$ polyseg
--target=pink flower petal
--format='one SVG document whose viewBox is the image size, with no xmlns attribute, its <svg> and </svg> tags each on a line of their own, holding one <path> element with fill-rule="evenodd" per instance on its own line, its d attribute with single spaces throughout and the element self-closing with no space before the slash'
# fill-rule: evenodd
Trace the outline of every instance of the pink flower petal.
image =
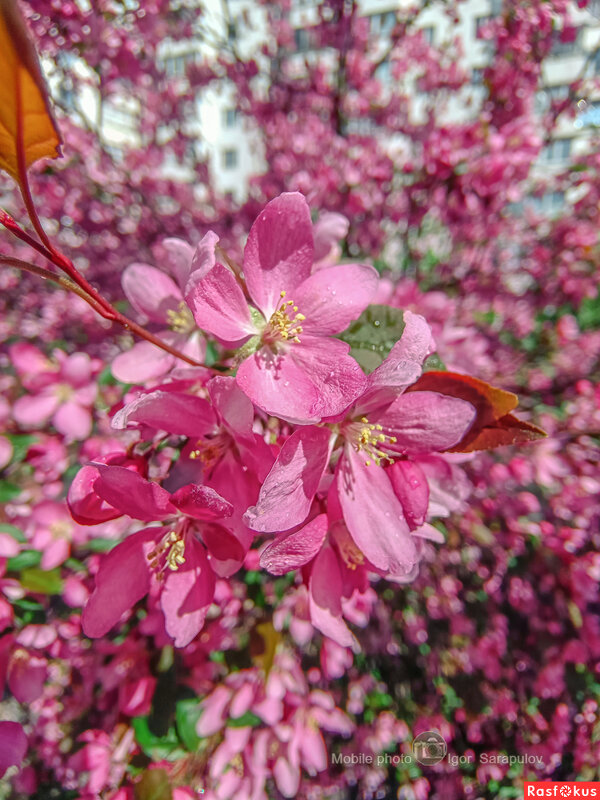
<svg viewBox="0 0 600 800">
<path fill-rule="evenodd" d="M 422 364 L 425 359 L 435 348 L 430 328 L 424 318 L 405 310 L 404 315 L 405 327 L 401 337 L 381 365 L 368 376 L 366 392 L 357 404 L 357 414 L 365 414 L 378 406 L 390 402 L 418 379 L 422 373 Z"/>
<path fill-rule="evenodd" d="M 61 367 L 61 377 L 69 382 L 74 386 L 80 386 L 90 381 L 92 373 L 92 363 L 88 353 L 74 353 L 68 357 Z"/>
<path fill-rule="evenodd" d="M 238 385 L 256 405 L 270 414 L 298 424 L 306 424 L 337 415 L 350 406 L 363 390 L 366 384 L 366 378 L 356 361 L 348 355 L 349 345 L 337 339 L 303 336 L 301 343 L 291 345 L 286 353 L 276 355 L 265 347 L 242 363 L 237 374 Z"/>
<path fill-rule="evenodd" d="M 220 685 L 202 702 L 202 713 L 197 724 L 196 729 L 198 736 L 205 738 L 212 735 L 220 730 L 225 724 L 228 716 L 227 710 L 232 693 L 228 687 Z"/>
<path fill-rule="evenodd" d="M 429 488 L 426 476 L 418 465 L 410 461 L 397 460 L 394 464 L 387 468 L 386 472 L 390 480 L 393 489 L 402 506 L 407 523 L 413 529 L 425 523 L 429 500 Z"/>
<path fill-rule="evenodd" d="M 314 561 L 309 582 L 309 606 L 311 621 L 315 627 L 342 647 L 350 647 L 355 651 L 359 649 L 358 642 L 343 620 L 341 599 L 343 590 L 341 573 L 337 557 L 330 546 L 325 546 Z"/>
<path fill-rule="evenodd" d="M 320 514 L 299 530 L 287 535 L 278 537 L 275 541 L 267 546 L 260 556 L 260 566 L 275 575 L 281 575 L 298 568 L 306 564 L 315 557 L 321 548 L 327 534 L 328 526 L 327 514 Z"/>
<path fill-rule="evenodd" d="M 220 417 L 223 421 L 234 434 L 248 436 L 252 435 L 252 428 L 254 420 L 254 409 L 251 402 L 238 386 L 234 377 L 224 376 L 218 376 L 213 378 L 208 382 L 207 387 L 212 403 Z"/>
<path fill-rule="evenodd" d="M 435 345 L 430 328 L 425 319 L 421 316 L 410 311 L 406 310 L 403 315 L 405 326 L 404 330 L 400 339 L 393 348 L 390 355 L 397 359 L 406 359 L 415 362 L 421 363 L 435 350 Z"/>
<path fill-rule="evenodd" d="M 425 453 L 442 451 L 451 447 L 462 439 L 475 418 L 476 410 L 471 404 L 464 400 L 433 392 L 423 391 L 404 394 L 394 400 L 392 404 L 384 411 L 369 418 L 370 422 L 383 424 L 384 432 L 396 436 L 397 442 L 391 447 L 399 452 L 414 453 Z"/>
<path fill-rule="evenodd" d="M 363 457 L 350 446 L 346 446 L 336 477 L 338 493 L 346 524 L 355 543 L 373 565 L 385 573 L 404 574 L 412 568 L 418 557 L 403 512 L 402 507 L 383 468 L 374 465 L 366 466 Z"/>
<path fill-rule="evenodd" d="M 93 525 L 117 518 L 122 515 L 121 511 L 106 503 L 96 494 L 93 487 L 99 476 L 97 468 L 86 464 L 77 474 L 73 480 L 69 489 L 67 500 L 71 514 L 76 522 L 83 525 Z"/>
<path fill-rule="evenodd" d="M 105 501 L 122 512 L 136 519 L 149 522 L 163 519 L 175 513 L 175 508 L 170 501 L 170 494 L 157 484 L 146 480 L 137 473 L 120 466 L 107 466 L 93 461 L 93 465 L 98 471 L 100 476 L 94 483 L 94 491 Z"/>
<path fill-rule="evenodd" d="M 4 436 L 0 436 L 0 469 L 2 469 L 9 464 L 13 456 L 13 447 L 11 442 Z"/>
<path fill-rule="evenodd" d="M 9 660 L 7 678 L 8 688 L 19 703 L 29 704 L 41 696 L 48 673 L 48 664 L 46 659 L 35 655 L 30 650 L 29 652 L 23 648 L 14 649 Z"/>
<path fill-rule="evenodd" d="M 64 538 L 51 540 L 49 544 L 44 548 L 42 558 L 40 564 L 41 569 L 46 570 L 50 570 L 62 564 L 69 557 L 70 551 L 70 541 Z"/>
<path fill-rule="evenodd" d="M 287 440 L 261 489 L 257 505 L 248 509 L 244 518 L 247 525 L 254 530 L 262 532 L 286 531 L 302 523 L 308 515 L 312 502 L 329 459 L 329 444 L 330 432 L 323 428 L 309 427 L 299 429 Z"/>
<path fill-rule="evenodd" d="M 292 291 L 310 275 L 314 252 L 310 211 L 305 199 L 299 192 L 282 194 L 267 204 L 251 227 L 244 254 L 244 274 L 250 295 L 268 320 L 281 300 L 281 291 Z"/>
<path fill-rule="evenodd" d="M 227 572 L 230 574 L 238 570 L 247 552 L 241 543 L 233 533 L 224 527 L 219 525 L 204 525 L 202 531 L 202 537 L 207 549 L 212 557 L 223 564 L 223 574 L 220 568 L 218 573 L 223 575 Z M 230 566 L 229 562 L 234 562 Z"/>
<path fill-rule="evenodd" d="M 143 384 L 153 379 L 160 377 L 169 371 L 175 364 L 175 358 L 149 342 L 138 342 L 129 350 L 118 355 L 112 363 L 111 368 L 112 374 L 116 379 L 125 383 Z"/>
<path fill-rule="evenodd" d="M 180 288 L 184 289 L 189 276 L 194 255 L 194 248 L 189 244 L 183 240 L 174 237 L 164 239 L 161 244 L 166 254 L 166 262 L 165 266 L 173 277 Z"/>
<path fill-rule="evenodd" d="M 132 306 L 141 314 L 152 322 L 167 323 L 167 311 L 172 310 L 176 311 L 183 298 L 180 290 L 173 280 L 164 272 L 147 264 L 135 263 L 127 267 L 122 276 L 122 283 L 123 289 Z"/>
<path fill-rule="evenodd" d="M 205 277 L 212 269 L 216 262 L 215 250 L 219 240 L 219 236 L 214 231 L 208 231 L 198 244 L 193 256 L 191 267 L 191 272 L 196 277 Z M 185 292 L 187 295 L 187 286 Z"/>
<path fill-rule="evenodd" d="M 22 727 L 19 723 L 10 721 L 0 721 L 0 778 L 3 776 L 8 768 L 15 765 L 19 766 L 23 760 L 27 751 L 28 743 L 25 733 Z"/>
<path fill-rule="evenodd" d="M 53 393 L 45 393 L 37 395 L 26 395 L 18 398 L 13 407 L 13 415 L 16 422 L 20 425 L 38 427 L 46 423 L 49 418 L 56 410 L 59 404 L 59 400 L 57 395 Z"/>
<path fill-rule="evenodd" d="M 52 372 L 55 368 L 46 356 L 36 347 L 25 342 L 19 342 L 10 346 L 9 351 L 10 359 L 15 368 L 20 376 L 33 375 L 39 375 L 49 371 Z"/>
<path fill-rule="evenodd" d="M 300 743 L 303 765 L 315 771 L 321 772 L 327 769 L 328 753 L 321 732 L 308 726 L 302 730 L 302 736 Z"/>
<path fill-rule="evenodd" d="M 268 413 L 291 422 L 302 423 L 309 421 L 320 421 L 320 417 L 312 411 L 318 404 L 317 391 L 310 377 L 288 354 L 276 355 L 264 348 L 246 359 L 239 367 L 236 377 L 238 385 L 254 404 Z"/>
<path fill-rule="evenodd" d="M 337 339 L 303 335 L 301 344 L 290 349 L 290 356 L 309 378 L 315 388 L 317 402 L 311 407 L 309 422 L 340 414 L 350 406 L 365 389 L 367 380 L 359 365 L 348 353 L 349 345 Z"/>
<path fill-rule="evenodd" d="M 345 330 L 351 322 L 359 317 L 371 300 L 377 288 L 378 276 L 375 268 L 357 264 L 345 264 L 323 269 L 312 275 L 294 291 L 293 299 L 299 310 L 306 318 L 302 323 L 303 328 L 309 335 L 322 334 L 334 334 Z"/>
<path fill-rule="evenodd" d="M 193 518 L 207 521 L 230 516 L 233 512 L 233 506 L 213 489 L 207 486 L 196 484 L 188 484 L 171 495 L 171 502 L 184 514 Z"/>
<path fill-rule="evenodd" d="M 134 606 L 150 590 L 150 570 L 144 547 L 147 542 L 153 541 L 162 529 L 153 528 L 142 530 L 130 536 L 104 556 L 97 574 L 95 589 L 83 611 L 82 618 L 83 631 L 89 638 L 96 638 L 104 635 L 119 621 L 123 614 Z"/>
<path fill-rule="evenodd" d="M 349 220 L 341 214 L 334 212 L 322 212 L 313 227 L 315 255 L 315 261 L 319 261 L 327 257 L 347 235 L 349 227 Z"/>
<path fill-rule="evenodd" d="M 66 402 L 57 410 L 52 419 L 53 424 L 58 431 L 71 439 L 83 440 L 88 438 L 92 429 L 92 419 L 90 411 L 75 402 Z"/>
<path fill-rule="evenodd" d="M 232 272 L 218 262 L 204 277 L 199 273 L 192 273 L 186 288 L 186 301 L 192 312 L 199 328 L 226 342 L 236 342 L 256 333 L 256 329 L 251 317 L 246 299 Z"/>
<path fill-rule="evenodd" d="M 9 534 L 7 533 L 0 533 L 0 558 L 9 558 L 17 555 L 20 551 L 21 547 L 18 541 Z"/>
<path fill-rule="evenodd" d="M 281 756 L 276 759 L 273 769 L 273 776 L 277 788 L 285 798 L 292 798 L 297 796 L 300 782 L 300 771 L 299 766 L 291 764 L 289 760 Z"/>
<path fill-rule="evenodd" d="M 201 629 L 214 595 L 215 577 L 206 557 L 204 549 L 200 543 L 188 536 L 184 553 L 185 563 L 176 571 L 168 570 L 160 600 L 160 604 L 165 616 L 166 631 L 174 639 L 175 647 L 183 647 L 193 640 Z"/>
<path fill-rule="evenodd" d="M 425 475 L 429 486 L 429 515 L 434 516 L 448 516 L 449 513 L 461 510 L 472 489 L 471 484 L 462 469 L 450 463 L 442 456 L 419 457 L 419 464 Z"/>
<path fill-rule="evenodd" d="M 213 431 L 216 424 L 216 418 L 212 407 L 205 399 L 193 395 L 157 390 L 143 395 L 129 403 L 117 412 L 112 419 L 112 427 L 116 429 L 125 429 L 129 423 L 139 423 L 173 434 L 202 437 Z"/>
</svg>

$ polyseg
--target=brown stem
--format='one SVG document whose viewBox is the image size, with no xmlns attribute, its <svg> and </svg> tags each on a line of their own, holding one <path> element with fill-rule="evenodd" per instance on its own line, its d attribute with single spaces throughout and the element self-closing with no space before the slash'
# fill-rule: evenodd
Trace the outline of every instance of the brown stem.
<svg viewBox="0 0 600 800">
<path fill-rule="evenodd" d="M 117 323 L 176 358 L 184 361 L 192 366 L 204 368 L 216 373 L 220 372 L 215 369 L 207 367 L 174 348 L 113 308 L 109 318 L 103 306 L 99 305 L 94 297 L 89 294 L 80 286 L 68 278 L 53 273 L 23 260 L 11 257 L 0 255 L 0 264 L 16 268 L 36 275 L 45 280 L 49 280 L 67 290 L 78 295 L 86 302 L 101 316 Z"/>
<path fill-rule="evenodd" d="M 27 234 L 4 211 L 0 216 L 0 222 L 9 230 L 31 246 L 62 271 L 70 277 L 69 281 L 18 259 L 13 259 L 11 265 L 23 269 L 26 263 L 28 271 L 47 279 L 51 279 L 68 290 L 77 294 L 81 297 L 104 318 L 119 324 L 173 356 L 193 366 L 204 366 L 172 347 L 119 312 L 82 276 L 71 261 L 53 246 L 44 230 L 36 210 L 28 180 L 22 125 L 22 114 L 20 108 L 20 91 L 17 85 L 17 160 L 19 183 L 24 202 L 31 222 L 41 241 L 41 244 Z M 3 263 L 7 263 L 7 259 L 2 258 Z"/>
</svg>

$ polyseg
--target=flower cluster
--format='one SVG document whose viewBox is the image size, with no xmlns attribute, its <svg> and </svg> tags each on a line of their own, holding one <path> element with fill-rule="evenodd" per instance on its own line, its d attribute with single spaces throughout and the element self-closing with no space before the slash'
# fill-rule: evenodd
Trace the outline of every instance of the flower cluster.
<svg viewBox="0 0 600 800">
<path fill-rule="evenodd" d="M 277 576 L 300 570 L 307 588 L 311 624 L 343 647 L 359 645 L 344 620 L 346 609 L 367 591 L 372 575 L 401 583 L 415 578 L 426 540 L 444 541 L 429 519 L 460 508 L 468 492 L 463 475 L 446 452 L 458 446 L 476 426 L 477 408 L 469 399 L 418 386 L 424 363 L 436 348 L 425 318 L 407 311 L 402 319 L 403 333 L 376 369 L 366 376 L 340 335 L 364 312 L 377 291 L 378 277 L 373 268 L 362 264 L 322 265 L 314 272 L 313 228 L 305 198 L 295 193 L 281 195 L 266 206 L 249 233 L 240 271 L 219 262 L 217 235 L 208 232 L 193 255 L 182 252 L 182 295 L 168 276 L 149 265 L 135 264 L 124 272 L 123 283 L 136 308 L 158 321 L 188 319 L 224 354 L 218 364 L 226 373 L 185 367 L 145 390 L 132 390 L 113 417 L 113 428 L 138 430 L 145 455 L 133 441 L 128 454 L 110 453 L 84 467 L 70 486 L 69 503 L 75 521 L 86 526 L 125 516 L 147 524 L 115 547 L 99 564 L 95 589 L 84 610 L 83 629 L 90 636 L 104 636 L 144 595 L 155 593 L 164 615 L 166 632 L 180 648 L 198 636 L 214 598 L 217 579 L 234 575 L 258 543 L 260 567 Z M 135 374 L 161 377 L 142 344 L 114 360 L 116 377 Z M 160 470 L 160 481 L 145 477 Z"/>
</svg>

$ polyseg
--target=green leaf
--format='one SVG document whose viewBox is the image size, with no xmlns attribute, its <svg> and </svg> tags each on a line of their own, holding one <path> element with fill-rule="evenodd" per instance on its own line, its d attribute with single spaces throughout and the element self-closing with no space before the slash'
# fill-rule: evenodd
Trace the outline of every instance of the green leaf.
<svg viewBox="0 0 600 800">
<path fill-rule="evenodd" d="M 177 732 L 180 739 L 188 751 L 192 752 L 196 752 L 201 740 L 196 731 L 197 722 L 201 714 L 202 710 L 197 699 L 193 698 L 180 700 L 176 703 L 175 720 Z"/>
<path fill-rule="evenodd" d="M 25 536 L 21 530 L 15 526 L 8 523 L 0 523 L 0 533 L 7 533 L 20 543 L 25 543 L 27 540 Z"/>
<path fill-rule="evenodd" d="M 259 727 L 262 723 L 262 719 L 250 711 L 237 718 L 229 718 L 226 726 L 235 728 L 248 727 Z"/>
<path fill-rule="evenodd" d="M 42 594 L 55 595 L 61 594 L 63 586 L 63 582 L 60 575 L 60 568 L 47 571 L 34 567 L 21 571 L 20 581 L 22 586 L 29 591 Z"/>
<path fill-rule="evenodd" d="M 402 311 L 385 305 L 371 305 L 339 336 L 340 340 L 347 342 L 351 348 L 350 353 L 368 374 L 379 366 L 402 335 L 405 325 Z"/>
<path fill-rule="evenodd" d="M 44 624 L 46 621 L 44 606 L 38 602 L 25 597 L 19 600 L 15 600 L 12 604 L 16 616 L 24 625 L 35 624 Z"/>
<path fill-rule="evenodd" d="M 447 371 L 447 369 L 443 361 L 442 361 L 437 353 L 433 353 L 424 361 L 423 366 L 423 372 L 432 371 Z"/>
<path fill-rule="evenodd" d="M 165 736 L 159 737 L 154 735 L 149 728 L 148 716 L 132 718 L 132 725 L 136 739 L 145 754 L 154 760 L 159 760 L 163 758 L 169 761 L 174 761 L 184 757 L 187 753 L 181 746 L 175 728 L 171 727 Z"/>
<path fill-rule="evenodd" d="M 11 442 L 13 449 L 13 454 L 11 459 L 11 463 L 21 462 L 25 457 L 30 446 L 37 441 L 37 436 L 26 434 L 5 434 L 5 437 Z"/>
<path fill-rule="evenodd" d="M 119 383 L 116 378 L 112 375 L 111 365 L 107 365 L 99 374 L 97 378 L 98 384 L 102 386 L 107 385 L 116 385 Z"/>
<path fill-rule="evenodd" d="M 25 550 L 13 557 L 7 560 L 7 571 L 19 572 L 24 569 L 38 566 L 41 560 L 42 554 L 36 550 Z"/>
<path fill-rule="evenodd" d="M 0 481 L 0 503 L 7 503 L 13 500 L 21 494 L 22 489 L 16 485 L 5 481 Z"/>
<path fill-rule="evenodd" d="M 205 354 L 204 363 L 207 367 L 211 367 L 215 365 L 219 359 L 219 355 L 217 349 L 216 344 L 211 341 L 207 341 L 206 346 L 206 350 Z"/>
<path fill-rule="evenodd" d="M 595 298 L 585 298 L 582 302 L 577 314 L 578 326 L 583 330 L 595 329 L 600 328 L 600 291 Z"/>
<path fill-rule="evenodd" d="M 88 541 L 85 546 L 93 552 L 98 553 L 104 553 L 109 551 L 114 548 L 115 545 L 118 544 L 118 540 L 110 539 L 99 538 L 95 538 Z"/>
<path fill-rule="evenodd" d="M 140 780 L 135 784 L 134 791 L 135 800 L 172 800 L 173 795 L 168 774 L 164 769 L 148 769 L 143 772 Z"/>
</svg>

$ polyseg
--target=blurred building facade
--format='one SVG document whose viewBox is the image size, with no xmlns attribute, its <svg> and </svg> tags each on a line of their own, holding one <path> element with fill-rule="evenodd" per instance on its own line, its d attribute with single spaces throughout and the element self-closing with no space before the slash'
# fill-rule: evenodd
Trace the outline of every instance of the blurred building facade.
<svg viewBox="0 0 600 800">
<path fill-rule="evenodd" d="M 236 113 L 233 90 L 225 80 L 199 93 L 190 123 L 198 132 L 198 154 L 208 158 L 216 188 L 241 200 L 246 196 L 249 178 L 264 168 L 260 132 L 251 129 L 248 122 Z M 458 37 L 461 63 L 470 75 L 470 83 L 447 103 L 446 112 L 451 121 L 466 119 L 476 112 L 487 91 L 484 81 L 485 68 L 494 57 L 493 42 L 487 40 L 486 28 L 500 15 L 507 0 L 464 0 L 459 5 L 459 21 L 454 23 L 445 12 L 443 2 L 426 3 L 414 24 L 432 47 L 441 47 Z M 223 49 L 234 48 L 243 57 L 256 53 L 264 43 L 267 28 L 265 7 L 254 0 L 204 0 L 197 28 L 197 37 L 186 42 L 162 42 L 158 59 L 167 75 L 184 81 L 188 65 L 207 59 L 217 59 Z M 600 75 L 600 0 L 592 0 L 586 9 L 572 8 L 577 31 L 570 41 L 562 41 L 557 30 L 551 55 L 544 61 L 542 81 L 536 98 L 536 111 L 540 116 L 550 109 L 552 101 L 568 98 L 570 84 L 577 80 Z M 559 170 L 574 156 L 586 150 L 590 130 L 600 126 L 600 97 L 572 97 L 577 106 L 577 118 L 562 117 L 551 140 L 542 151 L 537 166 L 541 170 Z M 367 19 L 376 46 L 383 53 L 399 9 L 408 3 L 388 0 L 362 0 L 359 5 L 361 15 Z M 318 0 L 294 0 L 288 18 L 295 31 L 295 50 L 288 56 L 303 61 L 311 56 L 310 28 L 318 21 Z M 122 103 L 105 110 L 103 122 L 106 138 L 119 148 L 135 139 L 135 100 L 124 99 Z M 417 119 L 432 99 L 414 88 L 413 113 Z M 392 78 L 385 60 L 378 69 L 378 76 L 383 83 L 391 86 Z M 563 202 L 559 196 L 550 196 L 542 202 L 550 213 Z"/>
</svg>

